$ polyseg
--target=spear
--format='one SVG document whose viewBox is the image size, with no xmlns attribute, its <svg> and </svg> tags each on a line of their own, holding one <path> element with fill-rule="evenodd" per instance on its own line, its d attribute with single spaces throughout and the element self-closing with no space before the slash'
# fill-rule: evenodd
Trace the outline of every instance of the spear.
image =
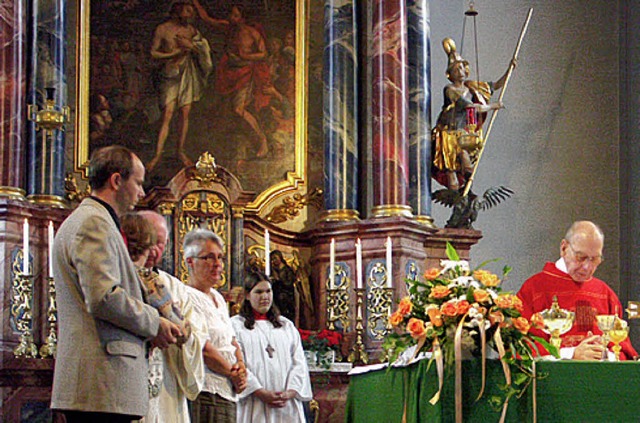
<svg viewBox="0 0 640 423">
<path fill-rule="evenodd" d="M 517 58 L 533 12 L 533 8 L 530 8 L 526 19 L 521 31 L 519 39 L 517 43 L 513 57 L 510 63 L 505 81 L 499 96 L 499 100 L 501 102 L 506 91 L 512 72 L 515 67 L 515 62 Z M 479 163 L 485 148 L 494 122 L 499 110 L 499 108 L 492 113 L 486 133 L 483 145 L 478 154 L 478 156 L 472 172 L 467 182 L 463 193 L 463 197 L 468 195 L 476 173 L 478 168 Z"/>
</svg>

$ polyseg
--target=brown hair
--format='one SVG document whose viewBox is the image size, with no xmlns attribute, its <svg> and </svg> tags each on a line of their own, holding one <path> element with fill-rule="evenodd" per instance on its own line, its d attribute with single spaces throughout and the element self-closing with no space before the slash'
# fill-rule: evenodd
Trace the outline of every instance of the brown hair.
<svg viewBox="0 0 640 423">
<path fill-rule="evenodd" d="M 156 231 L 151 222 L 142 216 L 136 213 L 127 213 L 122 216 L 120 221 L 122 230 L 126 238 L 128 251 L 131 258 L 134 261 L 138 260 L 145 251 L 155 245 L 157 241 Z"/>
<path fill-rule="evenodd" d="M 104 187 L 111 176 L 116 173 L 120 174 L 123 180 L 127 181 L 133 170 L 134 155 L 130 150 L 122 146 L 117 145 L 113 145 L 98 149 L 92 153 L 88 169 L 88 178 L 91 189 L 98 190 Z"/>
<path fill-rule="evenodd" d="M 253 288 L 259 283 L 265 281 L 272 285 L 270 278 L 260 270 L 255 268 L 247 269 L 244 281 L 244 288 L 246 294 L 250 293 Z M 255 319 L 252 306 L 248 298 L 245 298 L 239 313 L 245 319 L 244 326 L 251 331 L 255 325 Z M 267 318 L 275 328 L 283 327 L 279 319 L 280 317 L 280 311 L 273 301 L 270 308 L 266 314 Z"/>
</svg>

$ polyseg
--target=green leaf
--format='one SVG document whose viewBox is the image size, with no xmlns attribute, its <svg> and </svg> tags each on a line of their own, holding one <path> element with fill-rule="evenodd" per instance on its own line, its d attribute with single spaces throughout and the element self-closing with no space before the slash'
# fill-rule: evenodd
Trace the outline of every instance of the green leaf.
<svg viewBox="0 0 640 423">
<path fill-rule="evenodd" d="M 511 266 L 507 265 L 506 264 L 503 268 L 503 280 L 506 279 L 509 274 L 512 270 L 513 268 Z"/>
<path fill-rule="evenodd" d="M 453 246 L 448 242 L 447 241 L 446 248 L 446 254 L 449 259 L 449 260 L 456 261 L 460 261 L 460 258 L 457 252 Z"/>
<path fill-rule="evenodd" d="M 500 258 L 496 258 L 494 259 L 486 260 L 476 267 L 475 270 L 480 269 L 491 263 L 497 262 L 503 260 Z"/>
<path fill-rule="evenodd" d="M 524 373 L 515 373 L 513 376 L 513 383 L 516 385 L 520 385 L 524 383 L 528 380 L 528 376 Z"/>
<path fill-rule="evenodd" d="M 531 335 L 530 335 L 532 339 L 541 344 L 549 353 L 550 354 L 557 358 L 560 358 L 559 352 L 557 348 L 543 338 L 537 336 Z"/>
</svg>

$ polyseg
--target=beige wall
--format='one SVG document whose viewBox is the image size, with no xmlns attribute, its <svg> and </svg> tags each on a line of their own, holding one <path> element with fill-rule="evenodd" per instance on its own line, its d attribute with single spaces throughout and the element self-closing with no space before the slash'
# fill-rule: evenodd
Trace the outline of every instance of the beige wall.
<svg viewBox="0 0 640 423">
<path fill-rule="evenodd" d="M 497 80 L 507 67 L 529 8 L 535 8 L 520 54 L 518 66 L 511 79 L 504 97 L 505 109 L 498 114 L 474 186 L 477 194 L 491 186 L 505 184 L 515 191 L 514 197 L 496 208 L 480 214 L 475 227 L 483 232 L 484 237 L 472 251 L 472 257 L 478 263 L 488 258 L 501 257 L 505 260 L 496 265 L 497 269 L 508 263 L 514 268 L 508 286 L 516 291 L 527 277 L 540 270 L 544 262 L 557 260 L 560 240 L 573 219 L 590 219 L 600 224 L 606 234 L 605 261 L 597 273 L 616 290 L 620 288 L 619 266 L 619 121 L 618 10 L 615 1 L 537 1 L 495 0 L 476 3 L 479 14 L 477 18 L 481 79 Z M 444 74 L 446 58 L 441 46 L 442 37 L 450 36 L 459 41 L 466 2 L 433 0 L 431 4 L 432 39 L 432 113 L 434 120 L 442 104 L 442 88 L 446 82 Z M 474 66 L 473 34 L 469 30 L 465 40 L 465 56 Z M 449 212 L 434 204 L 434 215 L 438 224 L 443 226 Z"/>
</svg>

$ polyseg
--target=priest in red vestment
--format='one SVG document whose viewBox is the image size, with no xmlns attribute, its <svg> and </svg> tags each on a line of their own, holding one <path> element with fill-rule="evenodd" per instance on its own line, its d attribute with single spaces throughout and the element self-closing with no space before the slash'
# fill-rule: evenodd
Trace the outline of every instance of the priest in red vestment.
<svg viewBox="0 0 640 423">
<path fill-rule="evenodd" d="M 603 281 L 592 276 L 603 259 L 602 254 L 604 242 L 604 234 L 598 226 L 588 221 L 578 221 L 573 224 L 561 242 L 560 249 L 561 258 L 555 263 L 547 262 L 543 271 L 529 278 L 523 285 L 517 295 L 525 305 L 523 315 L 528 318 L 533 314 L 550 308 L 555 295 L 561 309 L 575 312 L 575 319 L 572 329 L 562 336 L 561 357 L 579 360 L 599 360 L 603 357 L 605 348 L 602 342 L 602 332 L 597 326 L 596 315 L 602 314 L 622 316 L 623 308 L 615 292 Z M 622 344 L 621 360 L 634 359 L 637 354 L 628 337 Z M 548 339 L 549 335 L 537 329 L 534 334 Z"/>
</svg>

